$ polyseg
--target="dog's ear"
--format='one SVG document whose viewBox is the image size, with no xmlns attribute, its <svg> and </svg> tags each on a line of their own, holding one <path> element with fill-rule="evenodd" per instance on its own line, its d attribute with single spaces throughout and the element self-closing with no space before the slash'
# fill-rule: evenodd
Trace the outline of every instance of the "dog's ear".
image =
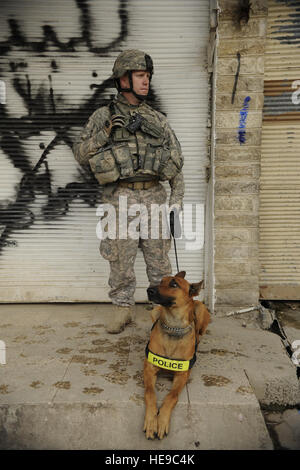
<svg viewBox="0 0 300 470">
<path fill-rule="evenodd" d="M 202 285 L 204 281 L 203 280 L 198 283 L 194 283 L 190 284 L 189 294 L 191 297 L 198 296 L 200 292 Z"/>
<path fill-rule="evenodd" d="M 182 272 L 177 272 L 179 273 L 175 274 L 175 277 L 179 277 L 184 278 L 186 274 L 186 272 L 184 271 L 180 271 Z"/>
</svg>

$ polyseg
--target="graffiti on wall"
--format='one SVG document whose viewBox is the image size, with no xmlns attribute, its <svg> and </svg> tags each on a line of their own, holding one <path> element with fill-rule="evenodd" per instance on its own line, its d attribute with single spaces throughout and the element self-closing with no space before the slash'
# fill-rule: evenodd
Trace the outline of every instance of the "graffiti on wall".
<svg viewBox="0 0 300 470">
<path fill-rule="evenodd" d="M 249 103 L 251 99 L 248 95 L 244 100 L 243 107 L 240 112 L 239 126 L 238 135 L 238 139 L 240 143 L 240 144 L 244 144 L 246 141 L 246 122 L 248 114 L 249 107 Z"/>
<path fill-rule="evenodd" d="M 291 44 L 296 45 L 298 48 L 300 44 L 299 36 L 300 24 L 300 6 L 298 0 L 276 0 L 276 3 L 286 6 L 289 10 L 288 19 L 283 19 L 281 14 L 278 14 L 278 19 L 275 20 L 276 27 L 271 33 L 272 37 L 274 34 L 274 39 L 279 41 L 283 44 Z M 280 35 L 277 33 L 281 33 Z"/>
<path fill-rule="evenodd" d="M 71 149 L 73 145 L 72 135 L 70 129 L 84 125 L 90 115 L 100 106 L 107 104 L 114 94 L 108 95 L 113 86 L 112 80 L 106 78 L 97 84 L 98 74 L 93 70 L 87 70 L 94 80 L 81 104 L 64 111 L 64 95 L 54 90 L 53 75 L 60 73 L 59 61 L 53 58 L 53 48 L 58 58 L 62 55 L 64 62 L 67 56 L 72 59 L 76 58 L 79 49 L 86 48 L 95 58 L 112 57 L 111 64 L 118 52 L 123 50 L 128 33 L 128 0 L 120 0 L 116 3 L 119 22 L 119 30 L 115 37 L 102 47 L 94 44 L 92 30 L 93 17 L 88 0 L 74 0 L 73 7 L 79 10 L 79 29 L 78 36 L 72 37 L 65 41 L 60 40 L 54 26 L 50 24 L 41 24 L 42 37 L 35 41 L 24 33 L 18 19 L 7 15 L 8 36 L 0 42 L 0 55 L 2 59 L 0 67 L 1 90 L 0 111 L 0 129 L 1 133 L 0 148 L 11 164 L 21 172 L 21 179 L 16 186 L 15 200 L 8 203 L 0 202 L 0 253 L 4 246 L 10 245 L 9 236 L 16 229 L 26 229 L 34 223 L 35 216 L 30 206 L 35 200 L 37 193 L 43 193 L 48 199 L 41 209 L 44 220 L 55 219 L 67 214 L 70 202 L 79 197 L 90 207 L 95 207 L 101 196 L 99 185 L 88 167 L 78 167 L 76 180 L 68 182 L 64 187 L 55 187 L 51 167 L 51 155 L 58 145 L 64 145 Z M 30 75 L 27 71 L 30 59 L 37 56 L 47 59 L 50 71 L 47 76 L 48 88 L 43 83 L 34 94 Z M 4 70 L 10 77 L 10 83 L 27 111 L 16 118 L 9 113 L 9 104 L 5 94 L 5 81 L 3 77 Z M 26 143 L 32 137 L 38 138 L 42 133 L 51 131 L 54 135 L 48 144 L 40 143 L 40 155 L 37 161 L 33 162 Z M 160 108 L 160 103 L 152 87 L 148 98 L 156 108 Z M 15 50 L 22 53 L 23 60 L 15 60 Z M 4 10 L 2 17 L 6 15 Z"/>
</svg>

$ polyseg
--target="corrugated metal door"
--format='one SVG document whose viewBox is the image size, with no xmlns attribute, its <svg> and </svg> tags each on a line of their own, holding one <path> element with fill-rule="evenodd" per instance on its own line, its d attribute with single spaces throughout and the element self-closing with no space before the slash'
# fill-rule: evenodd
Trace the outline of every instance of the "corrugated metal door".
<svg viewBox="0 0 300 470">
<path fill-rule="evenodd" d="M 265 92 L 264 115 L 262 133 L 262 148 L 260 202 L 260 293 L 262 298 L 269 299 L 300 299 L 300 45 L 299 41 L 300 33 L 300 5 L 298 1 L 269 0 L 268 27 L 265 61 Z"/>
<path fill-rule="evenodd" d="M 166 113 L 181 143 L 185 157 L 186 203 L 193 205 L 194 214 L 197 207 L 198 223 L 202 218 L 206 191 L 208 87 L 207 71 L 205 66 L 209 23 L 209 0 L 142 0 L 46 0 L 2 0 L 0 6 L 0 87 L 1 91 L 0 198 L 0 301 L 108 301 L 108 263 L 100 257 L 96 232 L 97 219 L 96 210 L 101 200 L 98 183 L 74 159 L 71 148 L 77 134 L 94 110 L 116 93 L 109 79 L 113 63 L 120 51 L 137 47 L 148 52 L 154 60 L 155 71 L 152 86 L 157 106 Z M 186 251 L 186 239 L 177 241 L 180 268 L 186 270 L 188 279 L 195 281 L 203 278 L 203 247 Z M 137 286 L 136 301 L 145 301 L 148 283 L 141 251 L 136 262 Z M 171 255 L 174 271 L 176 267 L 173 249 Z M 194 215 L 194 230 L 197 221 Z"/>
</svg>

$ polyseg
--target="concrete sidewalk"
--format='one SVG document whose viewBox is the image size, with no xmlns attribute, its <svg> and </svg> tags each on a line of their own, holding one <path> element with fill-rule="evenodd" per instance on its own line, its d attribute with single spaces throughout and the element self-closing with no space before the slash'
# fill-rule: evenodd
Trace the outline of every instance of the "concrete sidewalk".
<svg viewBox="0 0 300 470">
<path fill-rule="evenodd" d="M 214 317 L 198 349 L 198 357 L 189 382 L 183 391 L 172 417 L 170 434 L 163 440 L 147 441 L 143 432 L 144 407 L 143 396 L 143 371 L 144 351 L 151 327 L 150 315 L 145 305 L 136 305 L 136 320 L 119 335 L 108 335 L 103 326 L 110 313 L 110 304 L 18 304 L 0 306 L 0 339 L 6 344 L 6 365 L 0 365 L 0 449 L 194 449 L 273 449 L 272 443 L 261 412 L 258 400 L 263 404 L 293 405 L 300 402 L 299 387 L 295 369 L 278 336 L 250 325 L 243 327 L 240 320 L 229 317 Z M 172 384 L 168 374 L 162 373 L 157 382 L 158 399 L 160 403 Z"/>
</svg>

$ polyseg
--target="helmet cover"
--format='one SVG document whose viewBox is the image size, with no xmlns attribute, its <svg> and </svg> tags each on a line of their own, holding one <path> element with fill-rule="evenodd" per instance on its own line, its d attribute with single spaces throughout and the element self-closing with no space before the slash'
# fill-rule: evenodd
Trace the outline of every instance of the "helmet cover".
<svg viewBox="0 0 300 470">
<path fill-rule="evenodd" d="M 118 79 L 130 71 L 139 70 L 145 70 L 149 72 L 152 77 L 153 73 L 153 63 L 151 57 L 147 54 L 139 50 L 133 49 L 129 49 L 131 50 L 126 50 L 120 53 L 115 62 L 113 68 L 113 74 L 111 78 Z"/>
</svg>

